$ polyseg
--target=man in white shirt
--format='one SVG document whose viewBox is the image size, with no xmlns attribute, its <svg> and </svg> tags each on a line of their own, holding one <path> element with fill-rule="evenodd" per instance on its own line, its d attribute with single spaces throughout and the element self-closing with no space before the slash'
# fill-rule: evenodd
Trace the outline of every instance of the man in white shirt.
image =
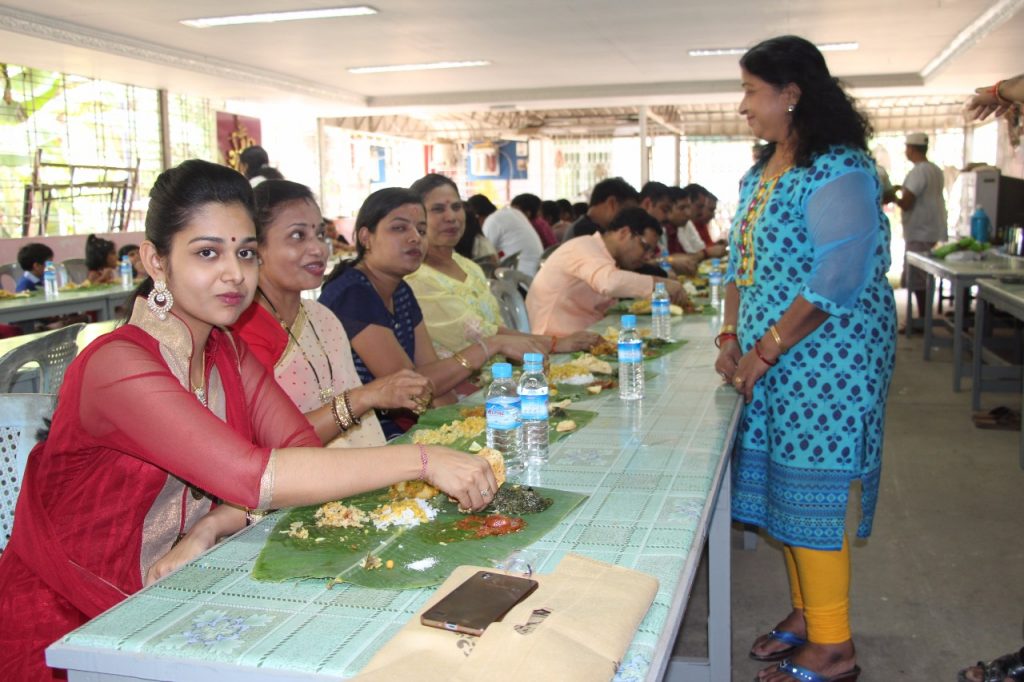
<svg viewBox="0 0 1024 682">
<path fill-rule="evenodd" d="M 543 249 L 542 243 L 536 231 L 523 213 L 514 208 L 507 207 L 494 212 L 485 219 L 482 230 L 485 236 L 498 251 L 501 259 L 519 253 L 517 269 L 532 277 L 536 274 Z"/>
<path fill-rule="evenodd" d="M 903 235 L 905 242 L 905 251 L 927 253 L 940 241 L 947 237 L 947 215 L 944 194 L 944 174 L 938 166 L 927 159 L 928 137 L 925 133 L 917 132 L 906 135 L 906 158 L 915 164 L 898 190 L 897 204 L 902 210 Z M 920 312 L 924 310 L 926 281 L 925 273 L 915 268 L 908 274 L 905 267 L 902 284 L 913 292 Z"/>
</svg>

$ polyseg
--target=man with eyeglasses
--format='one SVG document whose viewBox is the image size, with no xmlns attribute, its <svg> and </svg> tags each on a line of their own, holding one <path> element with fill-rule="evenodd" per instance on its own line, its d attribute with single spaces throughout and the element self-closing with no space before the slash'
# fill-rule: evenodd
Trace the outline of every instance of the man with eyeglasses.
<svg viewBox="0 0 1024 682">
<path fill-rule="evenodd" d="M 536 334 L 563 336 L 584 330 L 602 319 L 609 308 L 621 298 L 650 298 L 655 282 L 664 282 L 672 303 L 686 305 L 688 301 L 681 285 L 675 278 L 667 279 L 661 271 L 657 276 L 633 271 L 644 264 L 647 259 L 657 255 L 662 226 L 642 208 L 635 207 L 620 211 L 604 231 L 568 241 L 550 255 L 534 279 L 526 302 L 532 331 Z"/>
</svg>

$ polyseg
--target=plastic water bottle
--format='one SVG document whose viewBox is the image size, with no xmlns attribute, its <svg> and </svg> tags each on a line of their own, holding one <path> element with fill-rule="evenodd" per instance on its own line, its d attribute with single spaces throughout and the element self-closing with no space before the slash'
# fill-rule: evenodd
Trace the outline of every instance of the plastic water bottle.
<svg viewBox="0 0 1024 682">
<path fill-rule="evenodd" d="M 121 261 L 119 267 L 120 280 L 122 289 L 131 289 L 133 285 L 133 269 L 129 257 L 126 255 L 121 258 Z"/>
<path fill-rule="evenodd" d="M 651 300 L 652 328 L 652 334 L 654 338 L 671 341 L 671 319 L 670 300 L 664 282 L 658 282 L 655 285 Z"/>
<path fill-rule="evenodd" d="M 972 215 L 970 221 L 970 228 L 971 236 L 977 243 L 985 243 L 989 241 L 989 235 L 990 221 L 985 211 L 979 206 Z"/>
<path fill-rule="evenodd" d="M 505 461 L 506 473 L 510 476 L 518 475 L 523 469 L 523 461 L 521 449 L 522 429 L 521 403 L 515 383 L 512 379 L 512 369 L 510 363 L 495 363 L 491 368 L 493 380 L 486 394 L 486 402 L 487 446 L 501 452 Z"/>
<path fill-rule="evenodd" d="M 59 293 L 57 279 L 57 273 L 53 261 L 47 260 L 44 265 L 43 281 L 44 285 L 44 294 L 45 298 L 50 299 L 58 297 Z"/>
<path fill-rule="evenodd" d="M 63 289 L 69 282 L 69 276 L 66 267 L 63 262 L 56 265 L 56 270 L 58 290 Z"/>
<path fill-rule="evenodd" d="M 711 260 L 711 270 L 709 274 L 710 304 L 717 309 L 721 304 L 722 300 L 722 275 L 719 269 L 720 265 L 720 260 L 716 258 Z"/>
<path fill-rule="evenodd" d="M 670 261 L 668 248 L 664 247 L 661 252 L 659 263 L 660 268 L 665 271 L 667 276 L 675 276 Z"/>
<path fill-rule="evenodd" d="M 549 391 L 548 382 L 543 371 L 544 354 L 527 352 L 524 356 L 524 370 L 518 383 L 518 392 L 521 402 L 522 428 L 522 453 L 528 464 L 532 462 L 545 462 L 548 458 L 549 434 Z"/>
<path fill-rule="evenodd" d="M 644 397 L 643 343 L 636 329 L 636 315 L 622 315 L 621 320 L 621 328 L 618 338 L 619 386 L 619 399 L 628 400 L 636 400 Z"/>
</svg>

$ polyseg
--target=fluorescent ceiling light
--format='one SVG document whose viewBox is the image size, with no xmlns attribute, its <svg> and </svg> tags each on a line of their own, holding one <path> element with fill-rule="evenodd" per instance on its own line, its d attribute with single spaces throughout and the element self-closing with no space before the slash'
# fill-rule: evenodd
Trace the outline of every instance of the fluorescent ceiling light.
<svg viewBox="0 0 1024 682">
<path fill-rule="evenodd" d="M 349 6 L 345 7 L 274 12 L 181 20 L 180 23 L 197 28 L 204 28 L 231 25 L 248 24 L 345 17 L 362 16 L 377 14 L 377 10 L 368 6 Z"/>
<path fill-rule="evenodd" d="M 745 47 L 733 47 L 729 48 L 693 49 L 688 51 L 689 56 L 694 57 L 701 57 L 741 55 L 747 52 L 751 48 Z M 855 42 L 841 42 L 837 43 L 828 43 L 815 45 L 819 50 L 824 52 L 831 51 L 851 51 L 859 49 L 859 43 Z"/>
<path fill-rule="evenodd" d="M 427 63 L 358 67 L 354 67 L 347 69 L 349 73 L 356 74 L 388 73 L 395 72 L 403 72 L 459 68 L 487 66 L 492 62 L 484 60 L 472 60 L 468 61 L 447 61 Z"/>
</svg>

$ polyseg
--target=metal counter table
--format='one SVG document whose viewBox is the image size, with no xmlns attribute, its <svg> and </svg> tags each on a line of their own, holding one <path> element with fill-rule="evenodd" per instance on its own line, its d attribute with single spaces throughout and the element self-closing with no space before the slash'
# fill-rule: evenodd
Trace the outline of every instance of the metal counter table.
<svg viewBox="0 0 1024 682">
<path fill-rule="evenodd" d="M 1021 391 L 1021 369 L 1019 365 L 988 367 L 982 366 L 985 355 L 983 344 L 984 338 L 982 333 L 989 310 L 993 306 L 1012 315 L 1018 320 L 1024 322 L 1024 283 L 1007 283 L 992 279 L 977 280 L 978 291 L 976 319 L 976 326 L 979 331 L 974 336 L 972 367 L 972 403 L 975 410 L 980 409 L 980 394 L 983 389 L 1000 388 L 1007 390 Z M 1024 470 L 1024 432 L 1022 432 L 1019 450 L 1020 467 Z M 1021 395 L 1021 414 L 1024 415 L 1024 393 Z"/>
<path fill-rule="evenodd" d="M 40 293 L 26 298 L 12 298 L 0 300 L 0 322 L 9 324 L 24 321 L 92 311 L 97 311 L 98 321 L 114 319 L 117 315 L 116 308 L 124 303 L 131 292 L 115 285 L 62 292 L 56 298 L 48 299 Z"/>
<path fill-rule="evenodd" d="M 936 259 L 919 253 L 907 252 L 906 266 L 918 268 L 927 274 L 926 307 L 923 312 L 924 324 L 924 344 L 923 356 L 925 360 L 930 360 L 932 345 L 949 345 L 949 341 L 936 339 L 933 333 L 933 326 L 938 323 L 933 319 L 934 301 L 937 279 L 947 280 L 951 282 L 954 307 L 954 319 L 952 324 L 953 370 L 953 391 L 960 392 L 961 378 L 970 372 L 964 358 L 964 326 L 967 304 L 967 291 L 980 278 L 992 277 L 1001 273 L 1010 274 L 1016 272 L 1024 273 L 1024 269 L 1011 258 L 995 256 L 979 261 L 953 262 Z M 907 289 L 907 311 L 911 311 L 912 291 Z M 907 327 L 908 335 L 913 327 L 908 313 Z"/>
<path fill-rule="evenodd" d="M 623 403 L 613 391 L 579 405 L 599 413 L 588 426 L 551 448 L 550 460 L 539 473 L 538 485 L 589 494 L 589 498 L 543 539 L 530 546 L 540 573 L 549 572 L 566 553 L 573 552 L 657 576 L 660 588 L 619 669 L 619 679 L 679 679 L 727 682 L 730 678 L 730 500 L 729 455 L 741 407 L 740 397 L 714 374 L 714 337 L 720 318 L 696 316 L 674 324 L 675 337 L 690 341 L 685 347 L 647 364 L 658 376 L 648 382 L 643 403 Z M 262 584 L 249 578 L 250 570 L 277 518 L 276 514 L 219 545 L 159 583 L 145 589 L 47 648 L 47 661 L 51 666 L 69 669 L 70 680 L 147 679 L 230 682 L 259 679 L 288 680 L 338 679 L 356 675 L 435 590 L 374 590 L 343 584 L 328 591 L 324 579 Z M 709 545 L 709 661 L 671 660 L 671 655 L 705 542 Z"/>
</svg>

